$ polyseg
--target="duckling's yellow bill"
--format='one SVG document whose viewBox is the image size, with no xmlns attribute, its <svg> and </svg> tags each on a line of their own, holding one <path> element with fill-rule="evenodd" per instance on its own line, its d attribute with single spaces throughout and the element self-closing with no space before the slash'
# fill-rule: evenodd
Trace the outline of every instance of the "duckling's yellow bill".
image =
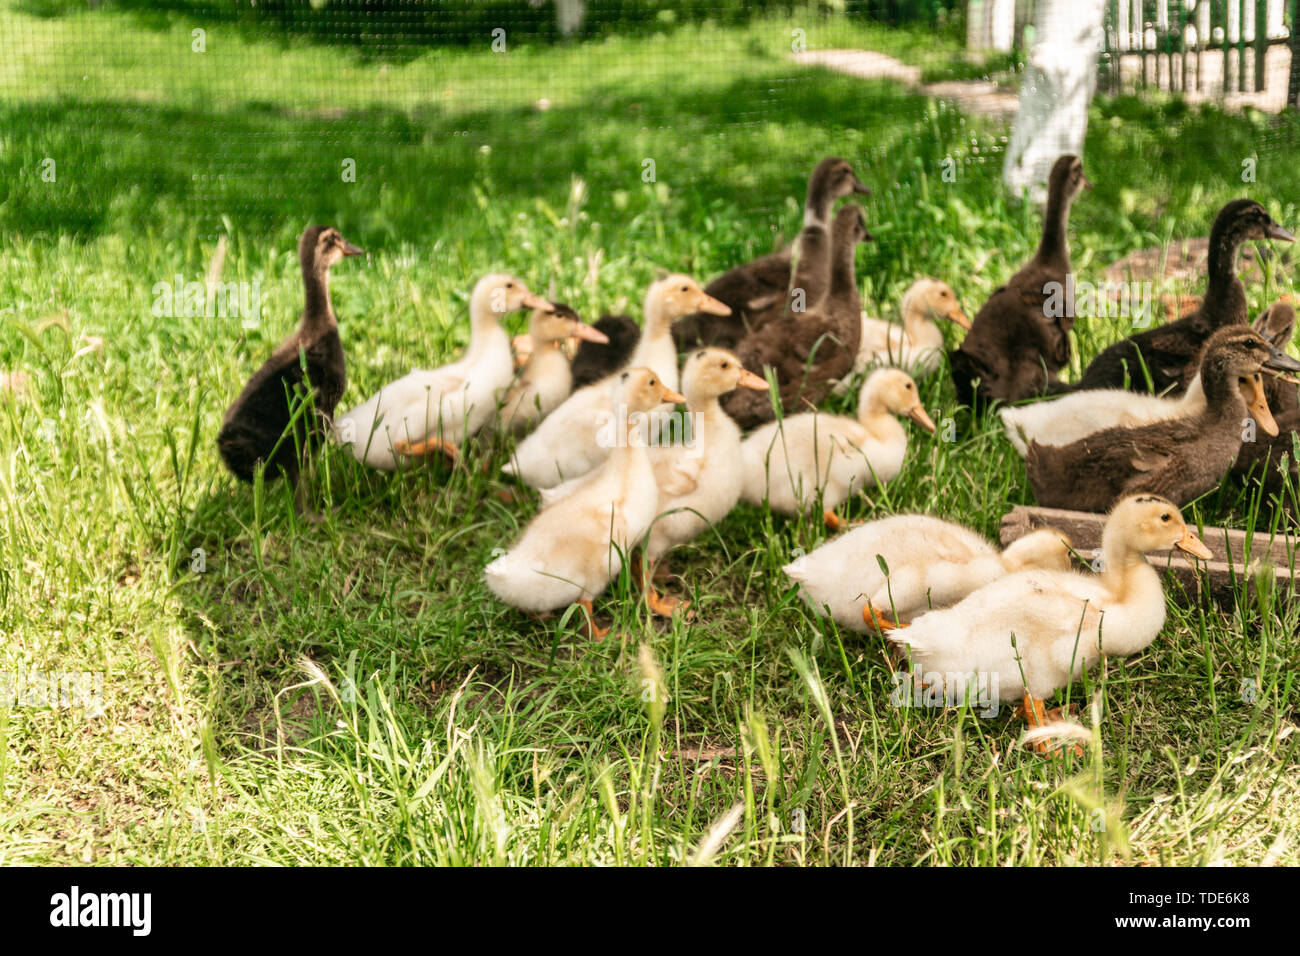
<svg viewBox="0 0 1300 956">
<path fill-rule="evenodd" d="M 536 293 L 528 292 L 522 297 L 521 301 L 523 306 L 528 308 L 539 309 L 546 312 L 554 312 L 555 309 L 552 303 Z"/>
<path fill-rule="evenodd" d="M 743 387 L 763 391 L 768 391 L 768 384 L 766 380 L 755 373 L 745 370 L 742 375 L 738 383 L 738 387 Z"/>
<path fill-rule="evenodd" d="M 949 320 L 965 330 L 970 330 L 972 326 L 969 320 L 959 307 L 954 307 L 946 316 Z"/>
<path fill-rule="evenodd" d="M 927 431 L 933 434 L 937 428 L 922 406 L 918 404 L 908 411 L 907 416 Z"/>
<path fill-rule="evenodd" d="M 685 396 L 677 392 L 665 388 L 662 397 L 662 401 L 676 404 L 686 402 Z"/>
<path fill-rule="evenodd" d="M 1242 387 L 1251 416 L 1255 419 L 1261 429 L 1271 436 L 1278 436 L 1279 428 L 1269 408 L 1266 396 L 1262 384 L 1261 376 L 1257 374 L 1248 379 Z"/>
<path fill-rule="evenodd" d="M 701 298 L 696 310 L 703 313 L 721 316 L 728 316 L 732 314 L 731 308 L 719 300 L 705 294 Z"/>
<path fill-rule="evenodd" d="M 1190 528 L 1185 528 L 1183 535 L 1175 545 L 1179 549 L 1203 560 L 1210 560 L 1214 557 L 1212 552 Z"/>
<path fill-rule="evenodd" d="M 572 324 L 570 333 L 571 337 L 588 341 L 600 344 L 608 344 L 610 340 L 607 335 L 592 326 L 580 321 L 575 320 Z"/>
</svg>

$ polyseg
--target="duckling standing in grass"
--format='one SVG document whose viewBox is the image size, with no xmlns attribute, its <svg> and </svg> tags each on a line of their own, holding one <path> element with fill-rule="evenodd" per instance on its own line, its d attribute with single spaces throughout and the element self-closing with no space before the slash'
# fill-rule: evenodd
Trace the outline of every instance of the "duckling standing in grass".
<svg viewBox="0 0 1300 956">
<path fill-rule="evenodd" d="M 323 423 L 331 417 L 346 387 L 346 363 L 329 292 L 329 269 L 343 257 L 364 254 L 332 227 L 318 226 L 307 229 L 299 240 L 299 258 L 305 290 L 305 306 L 299 327 L 252 376 L 232 406 L 227 411 L 217 441 L 220 453 L 229 470 L 242 481 L 252 482 L 258 464 L 265 463 L 268 480 L 283 473 L 295 487 L 299 511 L 305 510 L 297 477 L 309 451 L 310 439 L 324 433 Z M 310 390 L 312 407 L 298 412 L 298 400 L 305 390 Z M 286 434 L 292 420 L 293 434 Z"/>
<path fill-rule="evenodd" d="M 516 476 L 533 488 L 545 490 L 588 473 L 605 459 L 610 450 L 597 440 L 597 435 L 608 419 L 612 398 L 611 391 L 619 377 L 612 376 L 576 391 L 540 423 L 539 427 L 519 443 L 511 460 L 502 469 L 502 473 Z M 671 333 L 672 321 L 682 315 L 699 311 L 726 314 L 727 307 L 704 293 L 693 279 L 676 273 L 654 282 L 648 290 L 645 303 L 645 330 L 634 353 L 633 367 L 650 367 L 669 388 L 675 389 L 678 383 L 677 355 Z"/>
<path fill-rule="evenodd" d="M 996 289 L 980 309 L 961 345 L 949 354 L 951 373 L 960 403 L 981 409 L 994 400 L 1017 401 L 1062 387 L 1056 376 L 1070 361 L 1069 333 L 1075 318 L 1049 307 L 1051 283 L 1059 290 L 1064 289 L 1071 269 L 1068 245 L 1068 222 L 1071 203 L 1081 190 L 1091 185 L 1077 156 L 1065 155 L 1056 160 L 1049 177 L 1049 189 L 1041 240 L 1034 257 L 1002 286 Z"/>
<path fill-rule="evenodd" d="M 570 362 L 562 346 L 571 336 L 592 343 L 608 343 L 608 339 L 602 332 L 584 323 L 573 309 L 563 304 L 556 304 L 549 309 L 534 309 L 530 322 L 531 353 L 526 364 L 504 398 L 499 419 L 509 429 L 519 433 L 530 429 L 554 410 L 571 392 L 572 374 Z"/>
<path fill-rule="evenodd" d="M 1241 244 L 1250 239 L 1272 239 L 1291 243 L 1296 237 L 1275 222 L 1257 201 L 1242 199 L 1227 203 L 1219 212 L 1211 228 L 1206 296 L 1199 308 L 1178 320 L 1139 333 L 1110 346 L 1094 358 L 1072 390 L 1121 388 L 1158 393 L 1182 389 L 1195 371 L 1196 360 L 1204 343 L 1215 331 L 1229 325 L 1246 325 L 1248 318 L 1245 290 L 1236 272 Z"/>
<path fill-rule="evenodd" d="M 869 318 L 863 312 L 861 338 L 853 371 L 854 375 L 861 375 L 874 365 L 901 367 L 914 375 L 930 375 L 936 371 L 941 361 L 944 345 L 943 333 L 934 319 L 945 319 L 968 331 L 972 326 L 962 311 L 955 293 L 949 285 L 934 279 L 922 278 L 913 283 L 904 294 L 900 307 L 902 326 L 879 319 Z"/>
<path fill-rule="evenodd" d="M 949 699 L 961 700 L 977 674 L 992 681 L 991 691 L 1003 700 L 1020 700 L 1030 728 L 1039 728 L 1058 713 L 1047 714 L 1043 701 L 1096 663 L 1101 655 L 1127 657 L 1146 649 L 1159 634 L 1167 613 L 1160 576 L 1145 560 L 1144 553 L 1176 547 L 1206 561 L 1213 554 L 1185 523 L 1175 503 L 1156 495 L 1129 496 L 1117 504 L 1105 523 L 1102 542 L 1104 570 L 1098 575 L 1069 571 L 1025 570 L 999 577 L 949 608 L 923 614 L 906 627 L 887 631 L 890 642 L 910 651 L 915 677 L 950 680 Z M 1033 744 L 1040 753 L 1058 751 L 1055 741 L 1039 738 Z"/>
<path fill-rule="evenodd" d="M 1182 506 L 1217 486 L 1238 458 L 1244 439 L 1254 439 L 1251 418 L 1269 435 L 1278 435 L 1278 427 L 1269 410 L 1261 378 L 1261 368 L 1283 371 L 1300 371 L 1300 363 L 1279 351 L 1248 326 L 1234 325 L 1216 331 L 1207 345 L 1200 368 L 1206 407 L 1197 415 L 1157 422 L 1136 428 L 1113 427 L 1059 448 L 1029 442 L 1025 461 L 1029 480 L 1040 505 L 1103 512 L 1122 496 L 1139 493 L 1159 494 Z"/>
<path fill-rule="evenodd" d="M 470 298 L 471 341 L 460 361 L 432 370 L 416 370 L 384 387 L 366 401 L 342 415 L 336 424 L 336 435 L 364 465 L 391 472 L 401 465 L 432 454 L 458 455 L 460 442 L 479 431 L 494 416 L 500 396 L 509 386 L 515 373 L 509 337 L 498 321 L 502 315 L 525 308 L 551 310 L 550 302 L 531 292 L 521 280 L 506 274 L 489 274 L 477 283 Z"/>
<path fill-rule="evenodd" d="M 749 369 L 773 369 L 782 406 L 786 412 L 796 412 L 819 403 L 830 394 L 835 383 L 851 371 L 861 335 L 861 302 L 855 272 L 855 247 L 869 237 L 860 207 L 848 203 L 837 212 L 832 228 L 834 255 L 829 291 L 817 305 L 808 298 L 806 311 L 800 311 L 798 298 L 803 289 L 805 268 L 801 260 L 785 312 L 745 338 L 735 351 Z M 737 391 L 723 399 L 724 410 L 744 428 L 755 427 L 776 417 L 771 396 Z"/>
<path fill-rule="evenodd" d="M 506 554 L 487 565 L 484 575 L 489 589 L 505 603 L 537 615 L 576 603 L 585 607 L 591 637 L 601 638 L 608 630 L 596 628 L 592 614 L 592 602 L 620 572 L 624 556 L 643 539 L 659 510 L 659 492 L 646 446 L 640 435 L 637 419 L 663 403 L 684 401 L 683 397 L 669 389 L 652 369 L 641 367 L 619 374 L 611 408 L 616 429 L 609 455 L 597 470 L 580 481 L 572 493 L 543 508 L 527 527 L 517 544 Z"/>
<path fill-rule="evenodd" d="M 904 514 L 876 520 L 853 529 L 781 569 L 799 588 L 800 595 L 817 614 L 826 613 L 841 626 L 860 632 L 907 622 L 932 609 L 950 606 L 997 577 L 1032 567 L 1064 571 L 1070 568 L 1070 542 L 1061 532 L 1043 528 L 1019 539 L 1000 553 L 981 536 L 964 527 L 926 515 Z M 883 558 L 888 574 L 880 566 Z"/>
<path fill-rule="evenodd" d="M 829 157 L 819 162 L 809 179 L 806 196 L 803 227 L 796 243 L 779 251 L 733 268 L 710 282 L 705 289 L 708 294 L 730 307 L 728 315 L 694 314 L 683 317 L 674 325 L 673 334 L 680 350 L 712 345 L 733 349 L 750 332 L 759 327 L 759 315 L 781 309 L 792 284 L 796 245 L 799 259 L 804 263 L 823 262 L 825 269 L 808 271 L 802 283 L 808 308 L 815 307 L 829 290 L 831 254 L 829 228 L 833 206 L 837 199 L 856 193 L 870 196 L 870 190 L 860 181 L 849 162 L 837 157 Z"/>
<path fill-rule="evenodd" d="M 808 411 L 757 428 L 742 443 L 745 465 L 745 480 L 741 498 L 752 504 L 761 504 L 766 497 L 772 510 L 790 515 L 807 511 L 821 495 L 826 524 L 836 530 L 844 526 L 834 510 L 861 488 L 890 481 L 900 472 L 907 447 L 907 432 L 895 416 L 905 415 L 932 434 L 936 428 L 921 403 L 914 380 L 898 368 L 874 371 L 860 389 L 857 419 Z"/>
<path fill-rule="evenodd" d="M 643 583 L 651 611 L 666 617 L 685 604 L 675 597 L 661 597 L 651 584 L 656 565 L 672 547 L 688 542 L 729 515 L 738 500 L 745 479 L 739 427 L 722 411 L 718 399 L 738 386 L 766 391 L 767 381 L 746 370 L 734 354 L 715 347 L 694 352 L 683 365 L 682 382 L 692 429 L 687 444 L 651 446 L 650 458 L 659 489 L 660 514 L 651 526 L 646 545 L 646 561 Z"/>
</svg>

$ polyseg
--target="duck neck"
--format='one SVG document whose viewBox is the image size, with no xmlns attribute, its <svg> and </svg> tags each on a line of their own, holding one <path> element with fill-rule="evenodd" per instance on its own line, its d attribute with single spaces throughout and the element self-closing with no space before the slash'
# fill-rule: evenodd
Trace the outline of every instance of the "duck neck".
<svg viewBox="0 0 1300 956">
<path fill-rule="evenodd" d="M 911 293 L 905 296 L 901 306 L 901 313 L 903 328 L 906 337 L 913 345 L 938 346 L 943 345 L 943 336 L 928 309 L 916 301 L 916 296 Z"/>
<path fill-rule="evenodd" d="M 471 340 L 464 358 L 468 361 L 474 361 L 489 353 L 503 349 L 508 353 L 510 348 L 508 336 L 499 323 L 497 313 L 493 311 L 489 297 L 486 293 L 474 295 L 471 300 Z"/>
<path fill-rule="evenodd" d="M 302 272 L 304 285 L 305 301 L 301 332 L 305 339 L 314 339 L 327 332 L 337 328 L 337 321 L 332 308 L 329 286 L 329 269 L 311 261 L 302 263 Z"/>
<path fill-rule="evenodd" d="M 1103 530 L 1102 547 L 1105 565 L 1102 575 L 1104 584 L 1117 601 L 1125 601 L 1146 583 L 1148 578 L 1155 578 L 1157 589 L 1159 585 L 1158 577 L 1141 552 L 1135 550 L 1122 539 L 1120 530 L 1109 525 Z"/>
<path fill-rule="evenodd" d="M 1048 265 L 1068 271 L 1070 264 L 1067 234 L 1071 199 L 1066 193 L 1064 183 L 1059 182 L 1053 184 L 1047 199 L 1042 237 L 1035 258 L 1039 264 Z"/>
<path fill-rule="evenodd" d="M 841 302 L 861 300 L 856 278 L 856 242 L 846 237 L 837 237 L 832 266 L 829 294 Z"/>
<path fill-rule="evenodd" d="M 1242 239 L 1233 232 L 1216 230 L 1210 239 L 1208 258 L 1208 279 L 1206 295 L 1200 310 L 1202 315 L 1213 317 L 1215 327 L 1247 322 L 1247 306 L 1244 287 L 1237 277 L 1237 263 Z"/>
<path fill-rule="evenodd" d="M 676 346 L 672 337 L 672 319 L 661 306 L 647 301 L 645 312 L 645 326 L 632 357 L 625 366 L 631 368 L 644 366 L 653 370 L 668 387 L 675 389 L 678 381 L 677 356 Z"/>
<path fill-rule="evenodd" d="M 859 401 L 857 416 L 859 422 L 870 435 L 878 441 L 884 442 L 896 437 L 900 434 L 906 434 L 901 423 L 888 410 L 880 399 L 868 388 Z"/>
<path fill-rule="evenodd" d="M 1236 386 L 1236 377 L 1225 370 L 1213 369 L 1207 377 L 1203 371 L 1201 383 L 1206 405 L 1203 416 L 1207 423 L 1211 423 L 1227 421 L 1235 424 L 1243 421 L 1249 414 L 1245 402 Z"/>
<path fill-rule="evenodd" d="M 830 189 L 829 184 L 819 177 L 816 177 L 809 182 L 804 210 L 804 227 L 819 225 L 825 227 L 828 223 L 835 197 Z"/>
</svg>

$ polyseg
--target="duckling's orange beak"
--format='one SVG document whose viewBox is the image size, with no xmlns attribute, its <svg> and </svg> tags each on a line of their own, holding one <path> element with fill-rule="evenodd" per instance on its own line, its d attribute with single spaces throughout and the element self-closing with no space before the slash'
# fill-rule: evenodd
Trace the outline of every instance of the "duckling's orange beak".
<svg viewBox="0 0 1300 956">
<path fill-rule="evenodd" d="M 554 305 L 543 297 L 531 292 L 527 292 L 522 298 L 522 306 L 528 308 L 539 309 L 545 312 L 555 312 Z"/>
<path fill-rule="evenodd" d="M 1262 384 L 1261 375 L 1257 373 L 1249 378 L 1246 384 L 1242 386 L 1243 396 L 1246 400 L 1250 414 L 1264 431 L 1271 436 L 1278 436 L 1279 428 L 1269 408 L 1266 396 Z"/>
<path fill-rule="evenodd" d="M 713 297 L 702 293 L 700 300 L 696 308 L 698 312 L 722 316 L 728 316 L 732 314 L 731 308 L 724 303 Z"/>
<path fill-rule="evenodd" d="M 575 320 L 572 324 L 570 334 L 572 337 L 600 344 L 608 344 L 610 340 L 603 332 L 583 322 Z"/>
<path fill-rule="evenodd" d="M 1203 560 L 1210 560 L 1214 557 L 1211 551 L 1191 529 L 1185 526 L 1183 535 L 1174 546 L 1179 549 Z"/>
<path fill-rule="evenodd" d="M 661 396 L 663 401 L 675 404 L 684 403 L 686 400 L 685 396 L 677 392 L 664 388 Z"/>
<path fill-rule="evenodd" d="M 738 387 L 743 387 L 756 390 L 767 391 L 768 385 L 765 379 L 750 371 L 744 370 L 738 383 Z"/>
<path fill-rule="evenodd" d="M 930 418 L 923 407 L 919 403 L 907 412 L 907 416 L 927 431 L 933 434 L 936 430 L 936 426 Z"/>
<path fill-rule="evenodd" d="M 955 306 L 945 315 L 948 319 L 960 327 L 966 330 L 970 330 L 972 326 L 969 320 L 964 314 L 959 306 Z"/>
</svg>

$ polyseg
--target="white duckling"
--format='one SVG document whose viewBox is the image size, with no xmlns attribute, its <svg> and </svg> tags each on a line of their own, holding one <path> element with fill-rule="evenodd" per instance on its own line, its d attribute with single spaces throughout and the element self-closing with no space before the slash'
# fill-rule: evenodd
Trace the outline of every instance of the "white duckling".
<svg viewBox="0 0 1300 956">
<path fill-rule="evenodd" d="M 467 351 L 459 361 L 433 370 L 416 370 L 382 388 L 376 395 L 336 419 L 336 434 L 341 442 L 349 445 L 358 461 L 378 469 L 393 471 L 410 458 L 437 452 L 457 455 L 459 443 L 479 430 L 493 418 L 501 393 L 508 388 L 515 372 L 509 338 L 498 322 L 501 315 L 525 308 L 550 309 L 550 302 L 529 291 L 525 284 L 511 275 L 489 274 L 478 281 L 470 298 L 471 340 Z"/>
<path fill-rule="evenodd" d="M 933 374 L 939 366 L 945 347 L 943 334 L 935 319 L 940 318 L 950 321 L 967 330 L 971 327 L 952 288 L 943 282 L 928 278 L 922 278 L 913 283 L 904 294 L 900 306 L 902 325 L 866 316 L 863 312 L 861 339 L 852 375 L 861 375 L 874 366 L 896 366 L 922 376 Z"/>
<path fill-rule="evenodd" d="M 614 385 L 619 377 L 616 373 L 576 391 L 540 423 L 539 427 L 519 444 L 511 461 L 502 468 L 503 473 L 516 476 L 533 488 L 546 489 L 585 474 L 601 463 L 608 453 L 607 443 L 598 442 L 598 433 L 609 420 Z M 682 316 L 698 312 L 720 315 L 731 314 L 728 307 L 705 293 L 691 277 L 675 274 L 654 282 L 648 290 L 645 302 L 645 329 L 626 368 L 649 367 L 668 388 L 676 389 L 678 385 L 677 354 L 671 331 L 673 322 Z"/>
<path fill-rule="evenodd" d="M 980 535 L 962 526 L 927 515 L 901 514 L 866 523 L 806 554 L 783 568 L 807 604 L 818 614 L 826 613 L 841 626 L 863 633 L 875 629 L 875 621 L 905 623 L 932 609 L 950 606 L 984 585 L 1006 574 L 1032 567 L 1063 571 L 1070 569 L 1070 541 L 1056 530 L 1040 529 L 1017 540 L 1000 553 Z M 889 576 L 880 567 L 883 558 Z"/>
<path fill-rule="evenodd" d="M 535 615 L 577 603 L 586 609 L 591 636 L 602 637 L 608 630 L 597 629 L 592 618 L 592 601 L 621 570 L 623 558 L 645 535 L 658 512 L 659 494 L 648 452 L 633 419 L 664 403 L 685 400 L 666 386 L 655 371 L 642 367 L 618 374 L 616 419 L 624 423 L 621 435 L 604 463 L 568 496 L 546 507 L 531 521 L 516 545 L 506 554 L 487 565 L 484 574 L 489 589 L 503 602 Z"/>
<path fill-rule="evenodd" d="M 557 304 L 551 309 L 534 309 L 530 321 L 530 346 L 527 361 L 502 402 L 500 420 L 505 427 L 516 432 L 523 432 L 533 427 L 562 403 L 572 391 L 572 374 L 569 357 L 564 348 L 565 341 L 572 337 L 606 345 L 610 341 L 605 334 L 583 322 L 576 312 L 567 305 Z"/>
<path fill-rule="evenodd" d="M 1144 553 L 1176 547 L 1207 561 L 1213 554 L 1185 524 L 1178 508 L 1166 498 L 1137 494 L 1119 501 L 1106 520 L 1102 541 L 1104 570 L 1098 575 L 1068 571 L 1028 570 L 1006 575 L 981 588 L 952 607 L 919 616 L 909 627 L 888 631 L 890 641 L 911 651 L 914 670 L 927 680 L 940 679 L 953 684 L 948 690 L 962 700 L 973 674 L 982 674 L 1002 700 L 1021 700 L 1030 727 L 1041 727 L 1048 716 L 1042 702 L 1098 661 L 1100 655 L 1129 656 L 1142 651 L 1158 636 L 1167 614 L 1160 576 L 1145 560 Z M 1049 740 L 1038 740 L 1034 746 L 1043 753 L 1057 749 Z"/>
<path fill-rule="evenodd" d="M 744 368 L 733 352 L 717 348 L 706 348 L 690 354 L 683 365 L 682 376 L 684 394 L 690 416 L 690 436 L 683 444 L 653 445 L 649 452 L 659 490 L 659 515 L 652 525 L 647 538 L 643 584 L 651 611 L 665 617 L 687 604 L 674 597 L 661 597 L 651 584 L 657 562 L 672 548 L 690 541 L 727 516 L 736 505 L 745 479 L 740 428 L 722 409 L 718 399 L 738 387 L 767 391 L 767 381 Z"/>
<path fill-rule="evenodd" d="M 758 505 L 766 498 L 773 510 L 790 515 L 806 511 L 821 494 L 826 524 L 837 529 L 843 525 L 834 510 L 863 487 L 892 480 L 901 470 L 907 446 L 907 432 L 895 416 L 905 415 L 930 432 L 936 428 L 923 407 L 914 380 L 899 369 L 882 369 L 873 373 L 860 388 L 857 419 L 806 411 L 762 426 L 750 434 L 742 444 L 746 472 L 742 500 Z"/>
<path fill-rule="evenodd" d="M 1058 398 L 1023 405 L 1003 407 L 998 411 L 1007 437 L 1022 459 L 1026 456 L 1029 442 L 1047 446 L 1065 446 L 1099 431 L 1114 427 L 1140 427 L 1160 421 L 1199 415 L 1206 409 L 1206 399 L 1198 372 L 1180 397 L 1155 396 L 1122 389 L 1093 389 L 1071 393 Z"/>
</svg>

